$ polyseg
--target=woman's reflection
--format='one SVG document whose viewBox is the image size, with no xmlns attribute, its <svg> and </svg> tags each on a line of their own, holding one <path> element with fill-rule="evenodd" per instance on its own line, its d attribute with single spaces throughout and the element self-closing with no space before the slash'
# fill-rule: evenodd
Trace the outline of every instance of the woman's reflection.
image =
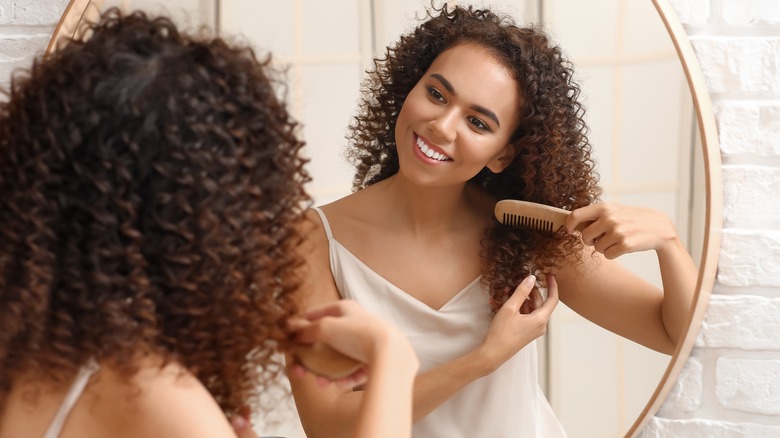
<svg viewBox="0 0 780 438">
<path fill-rule="evenodd" d="M 306 279 L 307 305 L 350 297 L 397 324 L 408 334 L 422 363 L 415 385 L 415 436 L 549 437 L 566 435 L 538 387 L 535 339 L 541 335 L 559 296 L 568 306 L 596 324 L 654 350 L 671 354 L 686 326 L 698 272 L 669 219 L 658 211 L 598 202 L 599 190 L 577 85 L 572 79 L 572 66 L 539 28 L 515 26 L 510 19 L 487 10 L 447 6 L 432 10 L 428 19 L 394 45 L 370 74 L 359 114 L 350 128 L 350 155 L 356 167 L 355 193 L 310 213 L 317 226 L 306 243 L 311 275 Z M 353 427 L 360 391 L 332 389 L 324 392 L 312 380 L 291 379 L 301 419 L 309 437 L 346 435 Z M 565 228 L 553 233 L 501 225 L 493 217 L 495 202 L 502 199 L 528 200 L 571 210 Z M 655 251 L 659 260 L 664 290 L 647 283 L 612 259 L 638 251 Z M 572 231 L 585 223 L 582 233 Z"/>
</svg>

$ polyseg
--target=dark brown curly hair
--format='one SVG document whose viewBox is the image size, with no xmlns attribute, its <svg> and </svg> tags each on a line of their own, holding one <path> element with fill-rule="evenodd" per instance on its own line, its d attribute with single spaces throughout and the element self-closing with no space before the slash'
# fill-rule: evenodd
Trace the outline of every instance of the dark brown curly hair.
<svg viewBox="0 0 780 438">
<path fill-rule="evenodd" d="M 350 126 L 348 158 L 357 167 L 352 189 L 358 190 L 394 175 L 399 169 L 394 133 L 397 117 L 407 96 L 439 54 L 457 44 L 468 42 L 484 46 L 512 72 L 521 89 L 520 124 L 510 140 L 517 152 L 513 161 L 502 173 L 494 174 L 485 168 L 471 180 L 497 199 L 521 199 L 571 210 L 594 203 L 601 193 L 584 120 L 584 109 L 578 101 L 580 89 L 573 79 L 572 65 L 565 58 L 560 48 L 554 45 L 543 31 L 535 27 L 518 27 L 511 18 L 498 15 L 492 11 L 444 4 L 439 8 L 431 7 L 424 22 L 386 50 L 385 58 L 374 60 L 375 66 L 364 83 L 359 113 Z M 558 267 L 563 258 L 581 253 L 583 245 L 579 237 L 568 235 L 563 231 L 554 234 L 501 226 L 497 223 L 487 231 L 483 247 L 483 281 L 489 289 L 493 308 L 497 309 L 526 275 Z"/>
<path fill-rule="evenodd" d="M 91 36 L 76 38 L 13 78 L 0 112 L 0 405 L 15 379 L 29 371 L 59 384 L 69 383 L 80 366 L 91 358 L 113 364 L 129 379 L 138 369 L 132 364 L 140 351 L 158 354 L 167 362 L 177 361 L 197 376 L 227 413 L 256 404 L 258 395 L 283 368 L 273 349 L 286 340 L 285 321 L 299 310 L 294 296 L 301 259 L 295 253 L 303 210 L 310 202 L 303 186 L 308 180 L 296 127 L 277 94 L 282 77 L 248 48 L 233 46 L 222 39 L 184 34 L 169 20 L 111 9 L 91 29 Z"/>
</svg>

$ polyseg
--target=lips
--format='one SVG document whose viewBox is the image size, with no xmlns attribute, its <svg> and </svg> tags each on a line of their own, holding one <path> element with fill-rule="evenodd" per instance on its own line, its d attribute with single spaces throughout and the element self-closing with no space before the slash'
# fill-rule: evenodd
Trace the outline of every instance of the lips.
<svg viewBox="0 0 780 438">
<path fill-rule="evenodd" d="M 419 150 L 426 156 L 431 159 L 442 162 L 445 161 L 451 161 L 452 159 L 435 146 L 428 144 L 421 136 L 416 136 L 416 144 Z"/>
</svg>

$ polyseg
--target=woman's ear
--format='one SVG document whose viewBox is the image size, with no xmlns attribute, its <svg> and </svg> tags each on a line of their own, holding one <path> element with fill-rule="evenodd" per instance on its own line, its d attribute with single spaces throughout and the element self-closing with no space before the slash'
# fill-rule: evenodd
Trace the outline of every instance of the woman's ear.
<svg viewBox="0 0 780 438">
<path fill-rule="evenodd" d="M 515 157 L 517 152 L 516 148 L 514 144 L 507 144 L 500 154 L 490 161 L 486 166 L 490 171 L 497 174 L 502 172 L 507 167 L 511 164 Z"/>
</svg>

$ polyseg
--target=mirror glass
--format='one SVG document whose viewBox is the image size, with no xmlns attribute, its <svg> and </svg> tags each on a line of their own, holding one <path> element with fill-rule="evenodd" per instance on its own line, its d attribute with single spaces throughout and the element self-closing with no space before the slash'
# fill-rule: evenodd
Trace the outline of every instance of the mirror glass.
<svg viewBox="0 0 780 438">
<path fill-rule="evenodd" d="M 606 201 L 651 207 L 668 213 L 698 264 L 704 239 L 705 195 L 703 162 L 694 107 L 685 75 L 671 39 L 651 1 L 644 0 L 508 0 L 484 2 L 499 11 L 511 14 L 520 23 L 541 22 L 573 63 L 582 89 L 582 97 Z M 77 17 L 77 9 L 98 9 L 115 5 L 164 12 L 186 27 L 215 27 L 223 36 L 253 45 L 261 55 L 272 50 L 276 63 L 287 71 L 288 84 L 287 98 L 295 118 L 301 121 L 313 180 L 309 188 L 318 205 L 350 193 L 352 170 L 341 157 L 346 129 L 356 108 L 361 80 L 375 57 L 384 53 L 384 48 L 414 26 L 429 0 L 306 0 L 267 2 L 246 0 L 72 0 L 70 14 Z M 540 383 L 571 438 L 624 436 L 655 392 L 671 359 L 598 328 L 561 304 L 555 311 L 546 336 L 540 342 Z M 277 411 L 259 427 L 263 432 L 292 438 L 304 437 L 289 397 L 281 393 Z M 657 261 L 653 253 L 625 255 L 619 261 L 644 278 L 660 287 Z M 74 26 L 72 19 L 56 30 L 65 33 Z"/>
<path fill-rule="evenodd" d="M 703 179 L 693 180 L 702 174 L 696 146 L 697 129 L 694 109 L 684 72 L 671 39 L 652 3 L 645 0 L 572 0 L 489 1 L 490 6 L 510 14 L 520 22 L 541 22 L 573 62 L 583 90 L 582 94 L 606 201 L 651 207 L 665 212 L 673 219 L 694 258 L 699 256 L 703 231 L 702 220 L 704 212 Z M 269 48 L 289 70 L 292 87 L 290 100 L 299 119 L 303 121 L 314 179 L 311 190 L 318 203 L 327 203 L 350 192 L 352 169 L 341 159 L 345 129 L 354 113 L 363 72 L 372 66 L 371 60 L 413 26 L 429 2 L 418 0 L 375 1 L 337 0 L 325 3 L 316 1 L 285 2 L 272 6 L 247 0 L 219 0 L 220 31 L 229 35 L 241 34 L 258 48 Z M 554 313 L 547 336 L 540 342 L 542 383 L 553 407 L 572 438 L 624 436 L 650 399 L 671 359 L 602 329 L 562 305 Z M 654 252 L 624 255 L 620 261 L 637 274 L 660 287 L 661 281 Z"/>
<path fill-rule="evenodd" d="M 671 39 L 652 2 L 639 0 L 603 0 L 588 2 L 572 0 L 547 0 L 539 2 L 542 21 L 574 63 L 582 84 L 591 141 L 594 145 L 605 201 L 644 206 L 663 211 L 674 220 L 680 236 L 696 259 L 700 253 L 703 234 L 703 179 L 694 183 L 695 166 L 703 167 L 696 146 L 698 129 L 692 100 L 684 72 Z M 598 327 L 561 304 L 554 312 L 545 344 L 547 363 L 546 387 L 551 404 L 572 437 L 617 437 L 626 433 L 650 399 L 672 357 L 655 352 Z M 654 251 L 624 255 L 618 261 L 650 282 L 662 287 L 658 264 Z"/>
</svg>

